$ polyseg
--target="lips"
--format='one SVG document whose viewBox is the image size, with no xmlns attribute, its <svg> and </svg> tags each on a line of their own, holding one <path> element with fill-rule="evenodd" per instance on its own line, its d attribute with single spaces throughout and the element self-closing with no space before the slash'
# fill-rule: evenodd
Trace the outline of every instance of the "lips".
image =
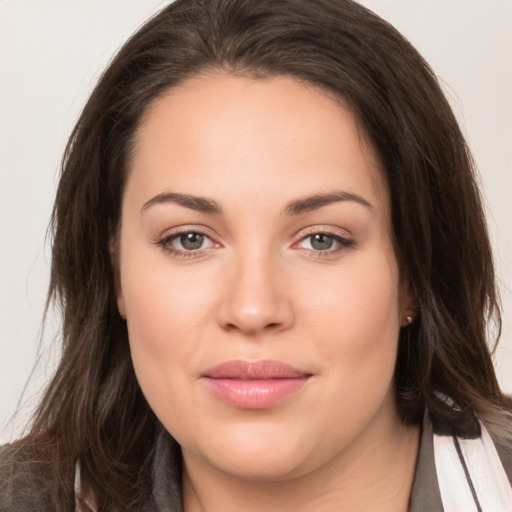
<svg viewBox="0 0 512 512">
<path fill-rule="evenodd" d="M 311 375 L 282 362 L 267 360 L 252 362 L 241 360 L 235 360 L 223 363 L 207 370 L 202 377 L 208 389 L 218 398 L 230 405 L 244 409 L 265 409 L 277 404 L 290 395 L 296 392 L 306 384 Z"/>
</svg>

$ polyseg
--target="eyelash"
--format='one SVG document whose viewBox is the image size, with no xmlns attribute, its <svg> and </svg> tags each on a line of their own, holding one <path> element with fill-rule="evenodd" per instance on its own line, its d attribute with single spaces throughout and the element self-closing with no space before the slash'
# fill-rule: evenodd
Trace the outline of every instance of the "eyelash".
<svg viewBox="0 0 512 512">
<path fill-rule="evenodd" d="M 343 237 L 334 233 L 328 231 L 315 229 L 301 237 L 299 241 L 294 243 L 293 247 L 309 239 L 311 240 L 315 235 L 322 235 L 333 240 L 333 244 L 337 244 L 337 247 L 324 250 L 304 249 L 311 256 L 320 258 L 331 257 L 343 251 L 353 248 L 355 245 L 355 240 Z"/>
<path fill-rule="evenodd" d="M 186 259 L 189 258 L 198 258 L 204 254 L 205 249 L 189 250 L 182 250 L 173 248 L 171 244 L 174 241 L 185 235 L 193 234 L 203 236 L 212 243 L 217 245 L 205 231 L 195 228 L 193 229 L 186 229 L 178 231 L 166 236 L 160 240 L 155 241 L 155 245 L 160 247 L 173 257 Z M 355 246 L 355 240 L 346 238 L 328 231 L 315 229 L 304 235 L 296 242 L 291 247 L 295 247 L 299 244 L 317 235 L 322 235 L 332 239 L 337 246 L 334 249 L 330 248 L 325 250 L 303 249 L 308 255 L 319 258 L 332 256 Z"/>
<path fill-rule="evenodd" d="M 186 229 L 178 231 L 166 236 L 160 240 L 156 241 L 156 245 L 159 246 L 173 257 L 185 259 L 188 258 L 196 258 L 204 254 L 204 249 L 192 250 L 181 250 L 173 248 L 171 244 L 174 241 L 185 235 L 192 234 L 200 235 L 211 241 L 211 237 L 204 231 L 196 228 L 192 229 Z"/>
</svg>

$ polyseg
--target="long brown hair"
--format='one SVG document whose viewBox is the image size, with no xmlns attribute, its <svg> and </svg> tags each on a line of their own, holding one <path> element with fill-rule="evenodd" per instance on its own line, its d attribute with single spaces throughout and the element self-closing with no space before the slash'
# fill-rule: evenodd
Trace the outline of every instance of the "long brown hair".
<svg viewBox="0 0 512 512">
<path fill-rule="evenodd" d="M 121 200 L 138 123 L 150 103 L 170 88 L 197 74 L 217 70 L 261 79 L 285 74 L 328 90 L 350 106 L 382 162 L 391 195 L 394 244 L 400 267 L 416 292 L 419 312 L 416 323 L 401 330 L 395 376 L 397 403 L 404 422 L 419 422 L 426 405 L 438 422 L 464 434 L 464 425 L 476 428 L 475 413 L 492 427 L 502 424 L 504 402 L 494 372 L 487 337 L 487 326 L 500 323 L 491 251 L 471 156 L 452 112 L 431 69 L 414 49 L 392 26 L 351 0 L 177 0 L 148 21 L 121 49 L 99 81 L 74 128 L 66 150 L 52 219 L 53 253 L 49 301 L 56 301 L 63 311 L 63 352 L 61 361 L 38 409 L 28 440 L 50 462 L 55 477 L 50 492 L 63 509 L 71 498 L 73 466 L 80 459 L 83 484 L 96 496 L 99 510 L 138 509 L 144 499 L 145 465 L 154 448 L 158 422 L 143 397 L 132 368 L 125 325 L 115 306 L 111 251 L 119 225 Z"/>
</svg>

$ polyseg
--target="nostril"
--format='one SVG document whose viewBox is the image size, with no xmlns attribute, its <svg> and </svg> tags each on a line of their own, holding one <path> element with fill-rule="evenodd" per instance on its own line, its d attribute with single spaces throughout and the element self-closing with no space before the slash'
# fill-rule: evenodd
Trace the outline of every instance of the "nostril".
<svg viewBox="0 0 512 512">
<path fill-rule="evenodd" d="M 269 329 L 273 329 L 279 327 L 280 324 L 277 322 L 273 322 L 264 326 L 264 328 Z M 235 324 L 231 323 L 227 323 L 225 326 L 225 329 L 229 331 L 238 329 L 238 328 Z"/>
<path fill-rule="evenodd" d="M 234 292 L 229 294 L 220 302 L 216 320 L 225 332 L 233 333 L 239 331 L 248 335 L 277 333 L 290 327 L 293 323 L 293 314 L 291 302 L 287 296 L 276 292 L 266 285 L 260 285 L 261 279 L 256 282 L 245 283 L 242 287 L 240 283 Z"/>
</svg>

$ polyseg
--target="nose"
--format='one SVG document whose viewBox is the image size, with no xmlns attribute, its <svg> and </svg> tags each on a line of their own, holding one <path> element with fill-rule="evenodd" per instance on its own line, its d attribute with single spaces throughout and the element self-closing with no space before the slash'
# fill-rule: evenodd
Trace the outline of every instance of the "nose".
<svg viewBox="0 0 512 512">
<path fill-rule="evenodd" d="M 291 327 L 294 321 L 294 313 L 291 298 L 279 262 L 268 255 L 257 254 L 241 256 L 234 262 L 230 262 L 231 268 L 227 278 L 221 285 L 224 291 L 218 313 L 218 320 L 221 327 L 228 331 L 238 331 L 246 335 L 255 336 L 268 332 L 278 333 Z"/>
</svg>

